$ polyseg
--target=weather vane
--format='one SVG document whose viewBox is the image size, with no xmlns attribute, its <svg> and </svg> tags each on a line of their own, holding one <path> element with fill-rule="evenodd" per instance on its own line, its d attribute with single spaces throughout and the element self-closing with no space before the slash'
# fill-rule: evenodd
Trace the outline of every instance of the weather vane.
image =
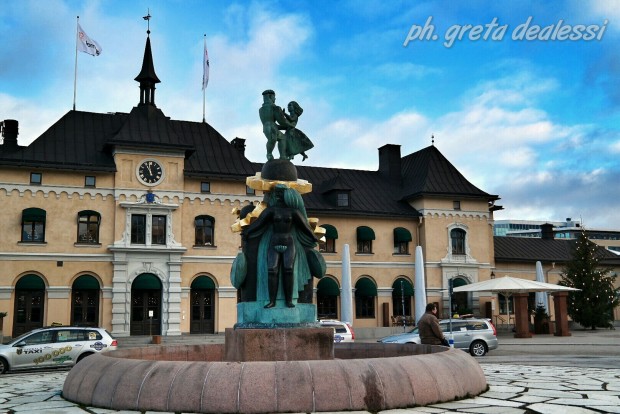
<svg viewBox="0 0 620 414">
<path fill-rule="evenodd" d="M 147 34 L 150 34 L 150 20 L 152 16 L 150 14 L 150 9 L 147 9 L 147 15 L 142 17 L 144 18 L 143 19 L 147 21 Z"/>
</svg>

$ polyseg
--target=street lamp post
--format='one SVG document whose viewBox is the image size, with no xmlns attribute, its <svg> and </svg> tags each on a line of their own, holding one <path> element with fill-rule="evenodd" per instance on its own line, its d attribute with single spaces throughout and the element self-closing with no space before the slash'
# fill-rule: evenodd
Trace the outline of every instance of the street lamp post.
<svg viewBox="0 0 620 414">
<path fill-rule="evenodd" d="M 404 289 L 404 282 L 405 281 L 401 280 L 401 300 L 403 319 L 403 327 L 404 333 L 406 330 L 406 325 L 405 308 Z"/>
</svg>

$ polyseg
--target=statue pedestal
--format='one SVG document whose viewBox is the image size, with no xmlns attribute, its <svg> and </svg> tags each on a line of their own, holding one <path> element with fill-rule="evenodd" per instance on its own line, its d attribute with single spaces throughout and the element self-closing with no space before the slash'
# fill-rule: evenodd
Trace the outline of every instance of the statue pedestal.
<svg viewBox="0 0 620 414">
<path fill-rule="evenodd" d="M 266 302 L 262 301 L 254 302 L 242 302 L 237 304 L 237 323 L 234 327 L 248 328 L 259 327 L 254 325 L 258 325 L 262 328 L 278 327 L 278 325 L 290 325 L 288 327 L 296 327 L 291 325 L 317 326 L 316 305 L 309 303 L 298 303 L 295 307 L 291 308 L 286 307 L 283 299 L 277 299 L 275 307 L 267 309 L 263 308 Z"/>
<path fill-rule="evenodd" d="M 334 359 L 334 331 L 330 328 L 284 328 L 262 329 L 238 329 L 226 328 L 225 334 L 224 361 L 293 361 L 316 360 L 329 360 Z"/>
</svg>

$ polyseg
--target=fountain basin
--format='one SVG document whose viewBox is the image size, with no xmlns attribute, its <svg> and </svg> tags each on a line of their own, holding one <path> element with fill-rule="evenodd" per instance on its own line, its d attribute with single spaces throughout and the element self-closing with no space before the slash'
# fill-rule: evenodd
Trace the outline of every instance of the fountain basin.
<svg viewBox="0 0 620 414">
<path fill-rule="evenodd" d="M 487 385 L 483 371 L 476 360 L 463 351 L 440 346 L 405 344 L 359 343 L 335 344 L 333 360 L 226 362 L 224 344 L 194 345 L 175 345 L 126 349 L 90 356 L 79 363 L 69 372 L 63 387 L 63 398 L 83 405 L 120 410 L 215 413 L 263 413 L 337 411 L 378 411 L 432 404 L 474 396 L 486 391 Z"/>
</svg>

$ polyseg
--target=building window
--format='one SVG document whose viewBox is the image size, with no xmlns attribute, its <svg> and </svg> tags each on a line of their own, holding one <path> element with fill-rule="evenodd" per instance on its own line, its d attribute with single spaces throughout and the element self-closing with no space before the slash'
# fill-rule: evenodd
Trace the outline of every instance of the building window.
<svg viewBox="0 0 620 414">
<path fill-rule="evenodd" d="M 42 174 L 40 173 L 36 173 L 32 172 L 34 173 L 30 173 L 30 184 L 33 185 L 38 185 L 42 184 Z"/>
<path fill-rule="evenodd" d="M 361 277 L 355 285 L 355 306 L 356 318 L 375 318 L 375 301 L 377 294 L 377 289 L 375 284 L 369 277 Z"/>
<path fill-rule="evenodd" d="M 455 201 L 453 201 L 453 209 L 456 210 L 461 210 L 461 202 L 457 200 Z"/>
<path fill-rule="evenodd" d="M 466 248 L 465 244 L 466 238 L 466 233 L 464 230 L 456 228 L 458 229 L 453 229 L 450 233 L 451 238 L 452 254 L 455 255 L 466 255 Z"/>
<path fill-rule="evenodd" d="M 22 211 L 22 242 L 34 242 L 43 243 L 45 240 L 46 211 L 38 208 L 29 208 Z"/>
<path fill-rule="evenodd" d="M 374 232 L 372 228 L 365 226 L 361 226 L 357 228 L 357 253 L 363 253 L 372 254 L 372 242 L 375 238 Z"/>
<path fill-rule="evenodd" d="M 412 239 L 411 233 L 407 229 L 400 227 L 394 229 L 394 254 L 409 254 L 408 246 Z"/>
<path fill-rule="evenodd" d="M 337 312 L 337 296 L 325 296 L 317 294 L 317 315 L 318 319 L 338 319 Z"/>
<path fill-rule="evenodd" d="M 96 185 L 96 177 L 94 176 L 85 176 L 85 187 L 90 187 L 94 188 Z"/>
<path fill-rule="evenodd" d="M 155 214 L 152 218 L 152 234 L 151 243 L 159 245 L 166 245 L 166 216 L 155 216 Z"/>
<path fill-rule="evenodd" d="M 131 244 L 145 244 L 146 240 L 146 215 L 133 214 L 131 217 Z"/>
<path fill-rule="evenodd" d="M 325 236 L 324 234 L 325 241 L 319 241 L 319 251 L 327 253 L 336 253 L 335 241 L 338 237 L 337 229 L 334 226 L 327 224 L 319 226 L 325 228 Z"/>
<path fill-rule="evenodd" d="M 335 245 L 335 239 L 325 238 L 327 239 L 323 242 L 324 241 L 319 241 L 319 250 L 320 252 L 329 253 L 334 253 L 336 252 Z"/>
<path fill-rule="evenodd" d="M 201 182 L 201 193 L 210 193 L 210 182 Z"/>
<path fill-rule="evenodd" d="M 204 215 L 196 217 L 195 222 L 195 246 L 214 246 L 214 217 Z"/>
<path fill-rule="evenodd" d="M 357 253 L 363 253 L 372 254 L 372 241 L 370 240 L 358 240 L 357 247 Z"/>
<path fill-rule="evenodd" d="M 246 185 L 246 195 L 255 195 L 255 189 L 252 188 Z"/>
<path fill-rule="evenodd" d="M 366 318 L 375 318 L 374 306 L 375 298 L 367 296 L 360 296 L 356 294 L 355 298 L 356 304 L 356 317 L 361 319 Z"/>
<path fill-rule="evenodd" d="M 99 243 L 100 214 L 93 211 L 86 210 L 78 213 L 78 230 L 77 243 L 92 243 L 96 244 Z"/>
<path fill-rule="evenodd" d="M 350 202 L 349 193 L 344 192 L 342 193 L 338 193 L 337 196 L 337 206 L 340 207 L 348 207 L 350 206 Z"/>
<path fill-rule="evenodd" d="M 394 253 L 397 254 L 409 254 L 408 248 L 409 244 L 408 242 L 395 242 L 394 245 Z"/>
</svg>

